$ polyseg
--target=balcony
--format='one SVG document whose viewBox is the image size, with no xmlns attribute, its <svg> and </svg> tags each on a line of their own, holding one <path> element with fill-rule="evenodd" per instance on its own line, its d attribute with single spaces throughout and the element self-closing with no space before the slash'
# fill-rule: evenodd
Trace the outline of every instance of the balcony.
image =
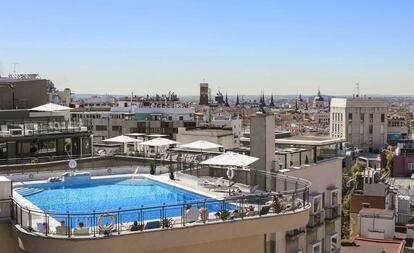
<svg viewBox="0 0 414 253">
<path fill-rule="evenodd" d="M 315 213 L 311 214 L 310 213 L 309 221 L 307 227 L 309 230 L 313 230 L 322 225 L 323 223 L 324 225 L 325 215 L 325 210 L 321 210 Z"/>
<path fill-rule="evenodd" d="M 305 234 L 305 229 L 296 229 L 288 231 L 286 233 L 286 240 L 291 241 L 293 241 L 300 237 L 301 235 Z"/>
<path fill-rule="evenodd" d="M 327 208 L 326 207 L 325 216 L 325 221 L 328 222 L 333 222 L 337 219 L 341 217 L 341 206 L 338 204 Z"/>
</svg>

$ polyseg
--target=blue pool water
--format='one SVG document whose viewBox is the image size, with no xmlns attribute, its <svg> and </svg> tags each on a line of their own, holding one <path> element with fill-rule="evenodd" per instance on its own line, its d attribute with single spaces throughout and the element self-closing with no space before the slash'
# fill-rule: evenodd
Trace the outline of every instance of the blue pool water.
<svg viewBox="0 0 414 253">
<path fill-rule="evenodd" d="M 108 211 L 116 215 L 120 207 L 122 211 L 119 216 L 120 222 L 130 222 L 136 220 L 140 220 L 159 219 L 160 217 L 178 217 L 182 215 L 183 209 L 182 205 L 174 205 L 176 204 L 190 204 L 194 206 L 206 206 L 209 212 L 215 212 L 222 209 L 222 203 L 199 194 L 185 190 L 149 179 L 119 178 L 113 178 L 109 179 L 92 179 L 74 183 L 62 182 L 28 185 L 14 189 L 20 194 L 42 210 L 60 214 L 52 214 L 57 219 L 62 219 L 67 216 L 61 214 L 71 213 L 71 219 L 83 220 L 88 223 L 88 219 L 92 220 L 91 216 L 85 214 L 89 214 L 96 210 L 97 213 Z M 226 209 L 235 209 L 235 207 L 227 204 Z M 164 209 L 160 208 L 164 203 L 168 206 Z M 144 211 L 136 210 L 144 206 Z M 132 211 L 125 212 L 127 209 Z M 203 202 L 207 199 L 206 203 Z"/>
</svg>

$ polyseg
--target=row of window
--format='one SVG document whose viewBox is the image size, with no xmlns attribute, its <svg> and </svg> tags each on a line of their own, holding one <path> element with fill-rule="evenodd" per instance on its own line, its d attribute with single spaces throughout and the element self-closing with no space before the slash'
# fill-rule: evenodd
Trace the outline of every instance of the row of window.
<svg viewBox="0 0 414 253">
<path fill-rule="evenodd" d="M 315 214 L 321 211 L 325 208 L 325 192 L 322 193 L 312 197 L 312 213 Z M 338 189 L 334 189 L 334 190 L 329 191 L 329 204 L 330 206 L 334 206 L 339 204 L 339 200 L 338 197 L 339 191 Z"/>
<path fill-rule="evenodd" d="M 365 120 L 365 115 L 364 113 L 360 113 L 360 120 L 363 121 Z M 353 113 L 348 113 L 348 120 L 353 120 Z M 381 114 L 381 123 L 384 123 L 385 121 L 385 114 Z M 370 122 L 372 122 L 374 118 L 374 114 L 370 113 L 369 116 Z"/>
</svg>

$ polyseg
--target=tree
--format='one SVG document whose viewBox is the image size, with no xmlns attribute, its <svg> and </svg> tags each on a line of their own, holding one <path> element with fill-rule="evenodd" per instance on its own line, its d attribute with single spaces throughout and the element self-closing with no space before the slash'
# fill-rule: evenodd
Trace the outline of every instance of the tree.
<svg viewBox="0 0 414 253">
<path fill-rule="evenodd" d="M 353 167 L 352 166 L 351 171 L 343 174 L 343 184 L 342 194 L 343 198 L 342 203 L 342 217 L 344 222 L 343 223 L 341 228 L 342 230 L 342 238 L 349 238 L 350 230 L 350 225 L 349 227 L 350 221 L 350 201 L 354 192 L 358 185 L 356 184 L 358 183 L 357 179 L 358 177 L 361 173 L 362 168 L 358 160 L 357 160 Z"/>
<path fill-rule="evenodd" d="M 385 154 L 386 164 L 384 168 L 382 168 L 381 173 L 382 177 L 389 177 L 392 175 L 393 165 L 393 149 L 391 148 L 389 148 L 384 151 Z"/>
</svg>

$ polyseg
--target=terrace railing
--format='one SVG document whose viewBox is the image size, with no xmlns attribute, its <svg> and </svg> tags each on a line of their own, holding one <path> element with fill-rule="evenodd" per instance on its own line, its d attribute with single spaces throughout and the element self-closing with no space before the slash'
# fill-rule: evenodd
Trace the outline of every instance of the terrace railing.
<svg viewBox="0 0 414 253">
<path fill-rule="evenodd" d="M 28 120 L 24 120 L 22 121 L 0 121 L 0 125 L 1 129 L 0 134 L 0 138 L 22 137 L 25 136 L 37 136 L 55 134 L 62 134 L 75 133 L 88 132 L 88 126 L 79 121 L 73 121 L 51 120 L 36 121 Z"/>
<path fill-rule="evenodd" d="M 86 238 L 121 235 L 127 233 L 137 233 L 160 230 L 171 229 L 215 223 L 231 220 L 240 220 L 290 214 L 308 209 L 310 205 L 309 200 L 309 182 L 296 178 L 273 174 L 268 174 L 269 180 L 274 183 L 276 191 L 271 191 L 256 193 L 235 193 L 227 197 L 218 199 L 208 198 L 176 203 L 165 203 L 157 206 L 123 207 L 115 210 L 80 212 L 66 212 L 46 211 L 25 206 L 20 203 L 15 199 L 4 200 L 0 202 L 10 207 L 10 215 L 13 221 L 22 229 L 40 236 L 52 236 L 64 238 Z"/>
</svg>

